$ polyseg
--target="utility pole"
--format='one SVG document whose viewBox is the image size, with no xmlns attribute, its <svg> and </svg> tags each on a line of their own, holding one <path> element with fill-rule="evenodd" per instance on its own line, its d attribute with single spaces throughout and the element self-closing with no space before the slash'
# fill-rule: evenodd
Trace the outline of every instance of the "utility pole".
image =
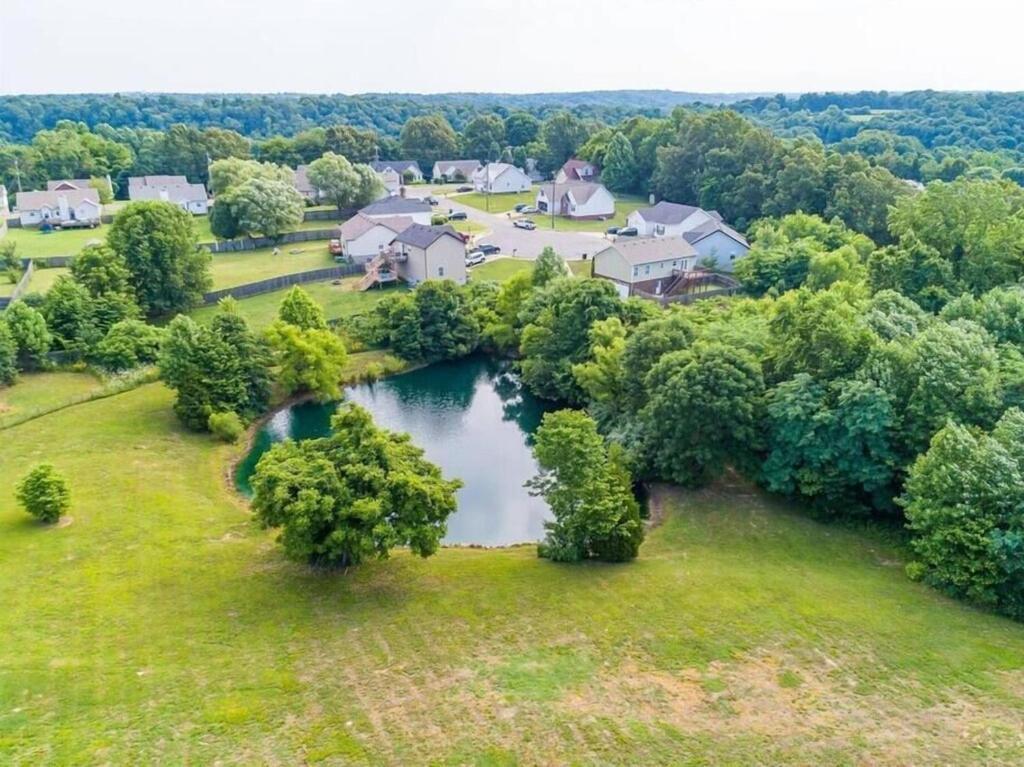
<svg viewBox="0 0 1024 767">
<path fill-rule="evenodd" d="M 14 158 L 14 167 L 16 178 L 17 187 L 19 193 L 23 191 L 22 186 L 20 175 L 20 170 L 19 161 L 16 155 Z"/>
</svg>

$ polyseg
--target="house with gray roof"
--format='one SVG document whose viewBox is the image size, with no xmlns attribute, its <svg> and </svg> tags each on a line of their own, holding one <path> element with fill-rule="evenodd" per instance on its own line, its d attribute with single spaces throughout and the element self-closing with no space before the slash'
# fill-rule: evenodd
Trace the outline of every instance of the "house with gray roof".
<svg viewBox="0 0 1024 767">
<path fill-rule="evenodd" d="M 415 224 L 430 225 L 432 211 L 431 206 L 423 200 L 396 196 L 390 196 L 370 204 L 361 209 L 358 213 L 370 218 L 388 218 L 396 216 L 405 216 L 411 218 Z"/>
<path fill-rule="evenodd" d="M 527 191 L 532 187 L 532 180 L 524 171 L 508 163 L 488 163 L 488 164 L 478 169 L 473 176 L 473 182 L 475 189 L 479 192 L 488 194 L 519 193 Z"/>
<path fill-rule="evenodd" d="M 56 191 L 39 191 L 19 192 L 16 196 L 16 207 L 22 226 L 36 226 L 46 223 L 58 226 L 69 226 L 94 227 L 100 223 L 102 208 L 96 188 L 89 187 L 85 189 L 67 189 Z"/>
<path fill-rule="evenodd" d="M 411 285 L 415 285 L 427 279 L 450 279 L 461 285 L 466 283 L 467 273 L 465 262 L 466 251 L 464 239 L 450 226 L 427 226 L 413 223 L 393 238 L 391 248 L 399 277 Z"/>
<path fill-rule="evenodd" d="M 555 178 L 556 182 L 561 183 L 569 181 L 583 181 L 594 182 L 598 181 L 600 172 L 596 164 L 586 161 L 573 158 L 569 158 L 559 170 Z"/>
<path fill-rule="evenodd" d="M 209 210 L 209 200 L 204 184 L 176 183 L 154 185 L 141 185 L 130 191 L 132 201 L 155 201 L 170 202 L 177 205 L 187 212 L 196 215 L 206 215 Z"/>
<path fill-rule="evenodd" d="M 627 219 L 628 225 L 636 228 L 640 237 L 673 238 L 684 238 L 696 249 L 703 264 L 708 265 L 713 259 L 715 271 L 731 271 L 735 261 L 749 252 L 749 245 L 742 235 L 724 222 L 718 211 L 707 211 L 695 206 L 662 201 L 653 206 L 639 209 L 630 214 Z"/>
<path fill-rule="evenodd" d="M 358 264 L 367 262 L 389 246 L 396 236 L 414 223 L 411 217 L 405 216 L 377 217 L 373 218 L 358 213 L 339 226 L 339 238 L 341 242 L 343 255 Z"/>
<path fill-rule="evenodd" d="M 472 181 L 477 171 L 483 166 L 479 160 L 442 160 L 435 162 L 432 171 L 432 177 L 435 182 L 468 182 Z"/>
<path fill-rule="evenodd" d="M 137 192 L 144 187 L 165 187 L 173 185 L 180 185 L 189 183 L 187 179 L 184 175 L 147 175 L 136 177 L 129 177 L 128 182 L 129 199 L 134 200 L 133 192 Z"/>
<path fill-rule="evenodd" d="M 683 238 L 649 237 L 645 238 L 619 238 L 594 255 L 592 268 L 594 277 L 607 279 L 613 282 L 621 297 L 626 298 L 640 291 L 659 296 L 677 276 L 691 271 L 697 266 L 699 255 L 695 248 Z"/>
<path fill-rule="evenodd" d="M 603 184 L 580 181 L 540 184 L 536 197 L 536 207 L 543 213 L 550 213 L 553 205 L 555 215 L 576 219 L 589 219 L 598 220 L 610 218 L 615 215 L 615 198 Z"/>
</svg>

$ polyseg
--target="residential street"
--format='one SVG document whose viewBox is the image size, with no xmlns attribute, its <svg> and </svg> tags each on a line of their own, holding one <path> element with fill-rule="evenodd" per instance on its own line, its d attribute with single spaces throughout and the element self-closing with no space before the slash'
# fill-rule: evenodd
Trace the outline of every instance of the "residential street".
<svg viewBox="0 0 1024 767">
<path fill-rule="evenodd" d="M 514 227 L 511 218 L 505 214 L 491 214 L 460 203 L 457 195 L 450 197 L 437 196 L 439 200 L 437 210 L 441 212 L 456 211 L 465 211 L 470 220 L 490 229 L 491 233 L 477 238 L 475 242 L 486 242 L 499 246 L 503 255 L 534 258 L 547 246 L 551 246 L 568 261 L 592 256 L 608 242 L 603 234 L 595 233 L 552 231 L 550 227 L 550 219 L 541 214 L 529 216 L 537 225 L 537 230 L 529 231 Z M 428 188 L 421 192 L 417 191 L 418 196 L 425 197 L 432 193 Z"/>
</svg>

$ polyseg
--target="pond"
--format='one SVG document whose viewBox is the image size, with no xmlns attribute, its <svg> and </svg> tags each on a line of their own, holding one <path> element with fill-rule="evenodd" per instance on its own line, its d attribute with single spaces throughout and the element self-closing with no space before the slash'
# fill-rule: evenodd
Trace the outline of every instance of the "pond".
<svg viewBox="0 0 1024 767">
<path fill-rule="evenodd" d="M 544 534 L 543 522 L 552 517 L 544 500 L 529 495 L 523 483 L 538 471 L 528 442 L 550 405 L 527 393 L 505 363 L 477 357 L 437 364 L 376 382 L 347 388 L 344 398 L 369 410 L 379 426 L 410 434 L 414 443 L 424 449 L 427 458 L 440 466 L 445 477 L 461 479 L 464 484 L 458 494 L 458 509 L 449 519 L 445 543 L 496 546 L 541 540 Z M 249 479 L 259 458 L 273 443 L 289 438 L 300 440 L 328 435 L 337 403 L 306 403 L 280 410 L 258 431 L 252 450 L 238 466 L 235 480 L 242 493 L 251 494 Z"/>
</svg>

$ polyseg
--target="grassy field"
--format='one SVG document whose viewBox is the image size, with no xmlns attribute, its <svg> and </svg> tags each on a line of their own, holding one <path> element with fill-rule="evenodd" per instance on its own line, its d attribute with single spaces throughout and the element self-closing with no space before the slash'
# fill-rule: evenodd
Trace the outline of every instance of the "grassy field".
<svg viewBox="0 0 1024 767">
<path fill-rule="evenodd" d="M 198 238 L 201 243 L 213 242 L 217 239 L 213 235 L 210 229 L 209 216 L 195 216 L 194 220 Z M 307 230 L 319 230 L 332 229 L 338 226 L 340 222 L 331 220 L 316 220 L 312 221 L 303 221 L 296 227 L 294 231 Z"/>
<path fill-rule="evenodd" d="M 61 276 L 70 274 L 70 269 L 66 268 L 40 268 L 38 267 L 34 269 L 29 285 L 28 292 L 46 293 L 55 282 Z M 12 294 L 17 284 L 6 282 L 0 283 L 0 296 L 8 296 Z"/>
<path fill-rule="evenodd" d="M 574 220 L 557 216 L 554 219 L 556 231 L 602 232 L 611 227 L 625 225 L 627 216 L 636 209 L 647 205 L 648 201 L 641 197 L 616 195 L 615 216 L 604 221 L 582 220 Z M 536 197 L 536 191 L 517 194 L 490 195 L 490 212 L 498 214 L 510 212 L 516 204 L 522 203 L 534 205 Z M 479 193 L 470 193 L 456 196 L 457 201 L 483 211 L 487 211 L 487 196 Z M 538 228 L 550 228 L 552 219 L 549 215 L 538 213 L 527 216 L 537 223 Z"/>
<path fill-rule="evenodd" d="M 383 289 L 377 288 L 360 292 L 355 289 L 360 277 L 344 278 L 338 286 L 329 282 L 308 283 L 301 286 L 322 306 L 328 319 L 338 319 L 366 311 L 384 297 L 398 290 L 404 290 L 404 286 L 396 286 Z M 266 327 L 275 320 L 280 303 L 290 288 L 249 297 L 238 301 L 239 310 L 252 327 L 259 329 Z M 207 321 L 217 310 L 216 306 L 208 306 L 194 310 L 191 314 L 197 321 Z"/>
<path fill-rule="evenodd" d="M 60 371 L 22 374 L 13 386 L 0 388 L 0 426 L 8 419 L 19 418 L 32 411 L 49 410 L 96 391 L 102 387 L 102 382 L 92 374 Z"/>
<path fill-rule="evenodd" d="M 664 489 L 655 494 L 655 511 L 663 518 L 632 565 L 563 566 L 537 559 L 532 546 L 500 550 L 446 549 L 427 561 L 403 553 L 341 573 L 315 572 L 284 559 L 272 533 L 259 530 L 225 482 L 226 466 L 239 449 L 181 429 L 171 413 L 172 395 L 158 384 L 66 409 L 4 431 L 0 453 L 5 478 L 19 478 L 36 462 L 49 459 L 71 481 L 72 505 L 65 526 L 45 529 L 16 509 L 12 481 L 0 485 L 0 764 L 403 764 L 472 765 L 798 764 L 803 765 L 1020 764 L 1024 757 L 1024 626 L 967 608 L 905 578 L 898 551 L 871 535 L 818 524 L 746 486 L 724 483 L 698 494 Z"/>
<path fill-rule="evenodd" d="M 42 258 L 54 256 L 74 256 L 86 245 L 94 241 L 104 242 L 109 225 L 100 225 L 94 229 L 77 229 L 53 231 L 49 233 L 43 233 L 34 228 L 9 228 L 5 240 L 17 242 L 16 254 L 22 258 Z"/>
<path fill-rule="evenodd" d="M 335 266 L 334 261 L 328 250 L 326 242 L 315 241 L 282 246 L 278 255 L 273 255 L 273 248 L 213 255 L 211 271 L 215 290 L 257 281 L 271 277 Z"/>
</svg>

